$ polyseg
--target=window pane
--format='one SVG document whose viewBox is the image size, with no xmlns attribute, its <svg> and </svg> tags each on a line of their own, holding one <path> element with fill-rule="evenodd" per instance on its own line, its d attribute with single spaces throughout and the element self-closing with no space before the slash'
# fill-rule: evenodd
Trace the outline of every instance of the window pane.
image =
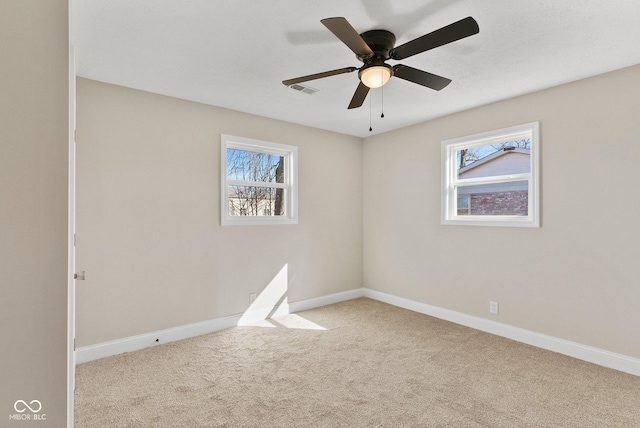
<svg viewBox="0 0 640 428">
<path fill-rule="evenodd" d="M 470 196 L 468 195 L 458 195 L 457 200 L 457 215 L 469 215 L 470 213 Z"/>
<path fill-rule="evenodd" d="M 462 186 L 457 189 L 458 199 L 458 215 L 495 215 L 528 216 L 528 182 L 525 180 L 512 182 L 467 186 Z M 468 201 L 468 207 L 463 207 L 468 211 L 465 213 L 461 213 L 462 207 L 459 202 L 465 199 Z"/>
<path fill-rule="evenodd" d="M 284 189 L 280 188 L 247 186 L 229 186 L 229 197 L 228 201 L 229 215 L 234 216 L 280 216 L 285 214 L 285 206 Z"/>
<path fill-rule="evenodd" d="M 459 179 L 496 176 L 531 172 L 530 150 L 531 146 L 531 138 L 500 142 L 492 144 L 474 147 L 470 147 L 456 151 L 456 169 Z"/>
<path fill-rule="evenodd" d="M 226 151 L 226 161 L 227 159 L 226 171 L 227 179 L 232 180 L 279 183 L 284 183 L 284 157 L 277 155 L 266 153 L 261 153 L 228 148 Z"/>
</svg>

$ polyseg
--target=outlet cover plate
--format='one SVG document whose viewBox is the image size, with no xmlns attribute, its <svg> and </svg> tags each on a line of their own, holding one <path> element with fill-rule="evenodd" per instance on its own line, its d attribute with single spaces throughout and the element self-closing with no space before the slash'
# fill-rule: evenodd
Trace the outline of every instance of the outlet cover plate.
<svg viewBox="0 0 640 428">
<path fill-rule="evenodd" d="M 490 308 L 489 306 L 490 313 L 494 314 L 498 314 L 499 310 L 499 306 L 498 302 L 492 301 L 490 301 Z"/>
</svg>

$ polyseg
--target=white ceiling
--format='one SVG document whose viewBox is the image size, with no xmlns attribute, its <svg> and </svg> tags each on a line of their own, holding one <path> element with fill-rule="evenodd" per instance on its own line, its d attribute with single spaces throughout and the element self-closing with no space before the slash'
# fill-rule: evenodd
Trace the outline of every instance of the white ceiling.
<svg viewBox="0 0 640 428">
<path fill-rule="evenodd" d="M 74 0 L 72 19 L 78 76 L 361 137 L 388 131 L 467 109 L 640 63 L 640 1 L 636 0 L 359 0 L 181 0 Z M 439 93 L 395 77 L 382 89 L 371 90 L 361 109 L 346 110 L 359 81 L 356 72 L 306 82 L 320 91 L 311 96 L 285 87 L 281 80 L 351 66 L 362 66 L 353 53 L 320 23 L 321 18 L 344 16 L 358 32 L 374 29 L 386 29 L 396 34 L 396 46 L 468 16 L 475 18 L 481 28 L 478 34 L 400 61 L 388 61 L 391 65 L 401 63 L 450 78 L 454 81 Z M 379 118 L 383 99 L 385 119 Z M 373 132 L 368 132 L 371 109 Z"/>
</svg>

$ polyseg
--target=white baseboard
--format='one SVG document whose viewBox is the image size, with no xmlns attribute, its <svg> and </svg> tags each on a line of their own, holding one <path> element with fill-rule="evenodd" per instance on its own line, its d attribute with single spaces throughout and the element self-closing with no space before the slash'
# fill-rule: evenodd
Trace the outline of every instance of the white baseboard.
<svg viewBox="0 0 640 428">
<path fill-rule="evenodd" d="M 360 297 L 366 297 L 396 306 L 517 341 L 634 375 L 640 376 L 640 359 L 635 358 L 520 328 L 419 302 L 374 290 L 363 288 L 348 291 L 291 303 L 284 303 L 267 311 L 259 310 L 153 332 L 78 348 L 75 352 L 76 365 L 82 363 L 123 353 L 130 352 L 161 344 L 189 338 L 273 317 L 299 312 Z"/>
<path fill-rule="evenodd" d="M 364 297 L 365 289 L 363 288 L 359 288 L 351 290 L 311 299 L 290 303 L 291 313 L 295 313 L 328 305 L 354 299 L 361 297 Z"/>
<path fill-rule="evenodd" d="M 237 326 L 242 315 L 234 315 L 211 320 L 152 332 L 82 347 L 77 348 L 75 352 L 76 358 L 76 364 L 79 364 L 128 352 L 131 352 L 158 345 L 197 336 L 232 327 Z"/>
<path fill-rule="evenodd" d="M 503 337 L 599 365 L 638 376 L 640 376 L 640 359 L 635 358 L 539 333 L 497 322 L 446 309 L 373 290 L 364 288 L 363 296 L 399 307 L 445 320 Z"/>
<path fill-rule="evenodd" d="M 142 334 L 125 338 L 77 348 L 75 352 L 75 362 L 79 364 L 128 352 L 132 352 L 161 344 L 189 338 L 241 325 L 246 325 L 270 317 L 274 317 L 302 311 L 364 296 L 364 289 L 360 288 L 348 291 L 291 303 L 284 303 L 268 310 L 262 309 L 196 323 Z"/>
</svg>

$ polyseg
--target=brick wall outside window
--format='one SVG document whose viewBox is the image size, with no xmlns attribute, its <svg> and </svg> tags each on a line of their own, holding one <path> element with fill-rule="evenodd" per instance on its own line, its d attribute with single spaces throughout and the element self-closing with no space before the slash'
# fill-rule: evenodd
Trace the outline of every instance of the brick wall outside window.
<svg viewBox="0 0 640 428">
<path fill-rule="evenodd" d="M 526 216 L 528 209 L 528 191 L 511 191 L 509 192 L 503 192 L 471 194 L 470 215 L 519 215 Z"/>
</svg>

